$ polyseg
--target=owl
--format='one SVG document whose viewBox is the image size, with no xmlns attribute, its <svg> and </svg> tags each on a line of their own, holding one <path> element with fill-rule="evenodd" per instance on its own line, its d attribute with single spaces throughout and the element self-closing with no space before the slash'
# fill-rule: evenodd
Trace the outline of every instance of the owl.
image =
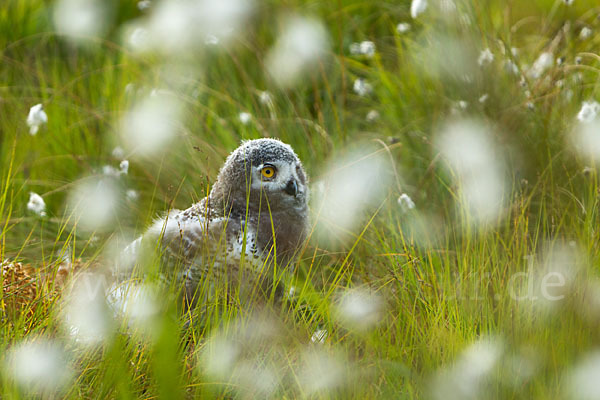
<svg viewBox="0 0 600 400">
<path fill-rule="evenodd" d="M 289 145 L 274 139 L 258 139 L 245 141 L 229 155 L 221 169 L 207 197 L 185 210 L 173 210 L 157 221 L 140 237 L 128 246 L 125 251 L 129 259 L 138 257 L 150 247 L 158 248 L 162 259 L 162 270 L 167 279 L 176 279 L 184 284 L 186 300 L 196 302 L 200 285 L 220 281 L 231 287 L 240 287 L 247 290 L 272 288 L 274 268 L 292 268 L 295 258 L 309 231 L 308 179 L 300 160 Z"/>
</svg>

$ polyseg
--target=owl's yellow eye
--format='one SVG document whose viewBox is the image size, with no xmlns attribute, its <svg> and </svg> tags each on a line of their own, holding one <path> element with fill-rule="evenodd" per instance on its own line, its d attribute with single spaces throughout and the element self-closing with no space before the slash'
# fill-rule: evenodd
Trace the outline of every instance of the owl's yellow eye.
<svg viewBox="0 0 600 400">
<path fill-rule="evenodd" d="M 267 178 L 271 178 L 275 176 L 275 167 L 274 167 L 270 165 L 266 165 L 261 169 L 261 173 L 263 177 Z"/>
</svg>

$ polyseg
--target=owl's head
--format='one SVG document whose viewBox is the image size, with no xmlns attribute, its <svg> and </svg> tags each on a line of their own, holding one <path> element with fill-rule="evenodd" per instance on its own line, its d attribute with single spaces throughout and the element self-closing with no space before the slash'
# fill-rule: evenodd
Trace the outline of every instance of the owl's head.
<svg viewBox="0 0 600 400">
<path fill-rule="evenodd" d="M 247 208 L 254 210 L 261 208 L 268 214 L 270 208 L 271 212 L 295 212 L 306 213 L 308 201 L 308 180 L 301 162 L 298 157 L 290 146 L 278 140 L 265 138 L 245 141 L 235 150 L 230 154 L 221 170 L 211 193 L 212 198 L 219 198 L 239 209 Z"/>
</svg>

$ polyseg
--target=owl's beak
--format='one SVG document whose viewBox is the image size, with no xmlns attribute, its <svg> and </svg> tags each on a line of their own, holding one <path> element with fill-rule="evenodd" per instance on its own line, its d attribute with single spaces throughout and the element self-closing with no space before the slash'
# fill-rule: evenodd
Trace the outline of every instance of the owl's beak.
<svg viewBox="0 0 600 400">
<path fill-rule="evenodd" d="M 291 179 L 287 184 L 284 189 L 285 192 L 290 195 L 296 196 L 298 191 L 297 183 L 296 183 L 295 179 Z"/>
</svg>

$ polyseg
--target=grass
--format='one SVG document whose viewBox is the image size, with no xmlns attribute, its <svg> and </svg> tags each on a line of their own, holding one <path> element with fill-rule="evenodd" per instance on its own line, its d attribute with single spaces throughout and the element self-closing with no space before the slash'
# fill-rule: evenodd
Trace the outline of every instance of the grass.
<svg viewBox="0 0 600 400">
<path fill-rule="evenodd" d="M 600 26 L 594 0 L 577 0 L 569 7 L 561 1 L 457 1 L 459 17 L 446 17 L 434 3 L 416 20 L 410 19 L 410 2 L 296 1 L 259 3 L 244 35 L 227 48 L 221 46 L 185 56 L 194 67 L 193 80 L 180 85 L 161 68 L 164 60 L 155 55 L 138 55 L 122 45 L 120 26 L 141 14 L 133 2 L 113 1 L 114 19 L 106 36 L 75 46 L 56 33 L 52 23 L 53 2 L 6 0 L 0 7 L 0 258 L 30 263 L 43 288 L 33 313 L 9 314 L 5 297 L 0 322 L 0 398 L 27 398 L 36 395 L 13 381 L 7 355 L 24 340 L 41 336 L 64 348 L 72 374 L 61 391 L 42 393 L 48 398 L 226 398 L 230 397 L 325 398 L 418 398 L 429 397 L 484 398 L 583 398 L 596 382 L 573 383 L 568 379 L 599 346 L 598 265 L 598 180 L 594 162 L 572 150 L 568 139 L 583 101 L 598 99 Z M 381 173 L 394 181 L 374 203 L 361 211 L 359 226 L 344 236 L 313 234 L 294 273 L 283 280 L 296 288 L 296 303 L 281 305 L 269 298 L 261 311 L 227 302 L 222 291 L 197 316 L 203 320 L 188 327 L 172 298 L 179 288 L 170 286 L 160 313 L 151 318 L 151 336 L 130 334 L 124 322 L 100 347 L 86 348 L 70 340 L 60 317 L 60 297 L 52 295 L 56 263 L 66 252 L 86 265 L 103 259 L 113 240 L 141 232 L 155 216 L 171 208 L 184 208 L 205 196 L 227 154 L 243 139 L 272 136 L 291 144 L 304 163 L 313 183 L 327 179 L 333 161 L 367 145 L 392 163 Z M 119 217 L 109 229 L 91 233 L 75 227 L 66 203 L 74 185 L 101 173 L 102 167 L 120 163 L 110 152 L 119 144 L 119 120 L 137 99 L 155 87 L 173 88 L 185 111 L 174 142 L 155 158 L 130 158 L 130 172 L 120 180 L 119 190 L 135 189 L 139 200 L 119 202 Z M 493 151 L 506 164 L 503 214 L 481 225 L 472 219 L 454 171 L 434 143 L 447 120 L 463 116 L 485 121 L 492 133 Z M 325 24 L 331 39 L 330 55 L 293 89 L 278 89 L 266 75 L 263 60 L 282 27 L 278 15 L 291 11 L 316 17 Z M 342 292 L 366 287 L 379 298 L 378 324 L 366 328 L 346 323 L 337 316 Z M 512 46 L 519 49 L 518 56 L 510 56 L 523 73 L 544 50 L 565 58 L 537 79 L 507 73 L 504 62 Z M 221 339 L 240 352 L 234 378 L 210 369 L 211 353 Z M 539 299 L 543 272 L 568 271 L 564 285 L 547 289 L 565 298 L 550 303 Z M 42 102 L 49 121 L 32 137 L 25 122 L 30 106 Z M 378 50 L 372 59 L 348 54 L 351 42 L 373 40 Z M 48 216 L 43 219 L 26 210 L 30 190 L 44 196 Z M 361 76 L 373 85 L 373 93 L 363 97 L 352 92 L 353 81 Z M 482 69 L 476 63 L 480 50 L 490 47 L 496 60 Z M 405 192 L 416 202 L 416 209 L 405 213 L 395 200 Z M 323 344 L 310 343 L 312 333 L 325 328 L 329 335 Z M 584 25 L 594 29 L 591 37 L 582 41 L 578 35 Z M 411 31 L 397 34 L 396 23 L 410 21 Z M 263 89 L 272 93 L 272 107 L 260 102 Z M 253 121 L 245 126 L 238 119 L 239 112 L 250 112 Z M 340 384 L 318 391 L 318 382 L 333 382 L 338 376 Z M 468 69 L 470 81 L 456 75 L 455 68 Z M 375 122 L 365 119 L 371 109 L 380 113 Z M 320 209 L 316 201 L 311 209 L 317 222 Z M 512 290 L 530 297 L 516 301 Z M 592 365 L 592 376 L 600 375 L 598 363 Z M 280 382 L 271 385 L 273 370 Z M 456 104 L 468 101 L 466 111 Z"/>
</svg>

